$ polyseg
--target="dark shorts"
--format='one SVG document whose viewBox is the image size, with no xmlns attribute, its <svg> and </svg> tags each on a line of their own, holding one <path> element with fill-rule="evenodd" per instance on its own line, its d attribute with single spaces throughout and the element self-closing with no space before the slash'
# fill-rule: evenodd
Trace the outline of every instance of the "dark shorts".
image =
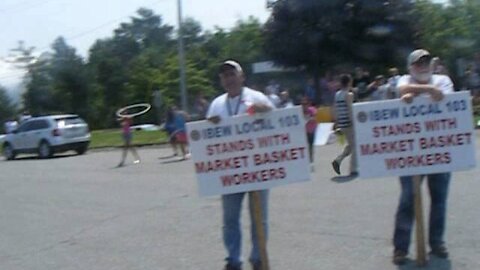
<svg viewBox="0 0 480 270">
<path fill-rule="evenodd" d="M 132 134 L 130 133 L 123 133 L 122 135 L 124 142 L 129 144 L 131 142 L 132 138 Z"/>
</svg>

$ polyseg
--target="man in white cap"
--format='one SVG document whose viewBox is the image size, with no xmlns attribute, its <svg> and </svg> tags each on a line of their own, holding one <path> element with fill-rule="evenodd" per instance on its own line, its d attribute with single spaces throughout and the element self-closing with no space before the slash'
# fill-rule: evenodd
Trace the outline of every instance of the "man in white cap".
<svg viewBox="0 0 480 270">
<path fill-rule="evenodd" d="M 214 99 L 209 108 L 206 118 L 213 123 L 217 123 L 223 119 L 246 113 L 257 113 L 266 112 L 271 110 L 275 107 L 268 98 L 262 93 L 251 89 L 244 86 L 245 79 L 243 71 L 240 65 L 236 61 L 229 60 L 224 62 L 220 65 L 219 74 L 221 84 L 226 92 Z M 241 258 L 241 237 L 240 214 L 243 199 L 246 193 L 241 193 L 227 194 L 222 196 L 223 219 L 223 236 L 224 244 L 228 254 L 226 258 L 227 263 L 224 270 L 240 270 L 242 265 Z M 251 236 L 252 234 L 252 249 L 249 260 L 254 270 L 261 270 L 261 265 L 260 254 L 256 229 L 252 218 Z M 268 190 L 261 190 L 260 193 L 262 220 L 265 236 L 267 236 L 268 228 Z M 249 202 L 250 216 L 253 217 L 252 206 L 253 206 L 252 199 L 250 196 Z"/>
<path fill-rule="evenodd" d="M 449 76 L 433 74 L 433 70 L 431 64 L 432 57 L 429 52 L 423 49 L 414 50 L 408 57 L 407 64 L 409 75 L 405 75 L 400 78 L 397 85 L 401 99 L 408 103 L 412 102 L 415 97 L 421 95 L 429 95 L 434 103 L 443 99 L 444 94 L 453 92 L 453 84 Z M 431 208 L 429 220 L 429 243 L 431 250 L 430 254 L 434 255 L 440 258 L 448 258 L 448 252 L 444 242 L 444 235 L 446 219 L 446 208 L 449 183 L 451 176 L 450 172 L 440 173 L 425 175 L 428 180 L 428 184 L 431 200 Z M 395 219 L 395 227 L 393 241 L 394 246 L 393 263 L 399 265 L 406 263 L 409 248 L 414 215 L 414 196 L 412 176 L 404 176 L 400 177 L 401 191 L 400 199 Z"/>
</svg>

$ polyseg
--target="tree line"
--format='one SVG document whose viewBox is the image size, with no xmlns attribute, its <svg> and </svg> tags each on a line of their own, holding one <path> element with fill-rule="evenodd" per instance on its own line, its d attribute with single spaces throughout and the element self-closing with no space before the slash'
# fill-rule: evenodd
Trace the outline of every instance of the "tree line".
<svg viewBox="0 0 480 270">
<path fill-rule="evenodd" d="M 205 32 L 200 23 L 192 18 L 185 19 L 182 25 L 186 56 L 186 70 L 188 101 L 191 108 L 197 94 L 212 97 L 223 91 L 218 84 L 217 70 L 219 63 L 227 59 L 234 59 L 242 64 L 251 83 L 263 85 L 269 76 L 252 74 L 251 63 L 272 60 L 278 65 L 298 70 L 306 76 L 317 78 L 326 71 L 333 68 L 347 70 L 356 66 L 367 67 L 373 71 L 395 66 L 405 70 L 405 57 L 413 48 L 422 47 L 429 49 L 432 54 L 440 56 L 447 66 L 454 70 L 456 58 L 471 56 L 479 48 L 480 36 L 477 30 L 480 25 L 480 2 L 473 0 L 453 0 L 445 5 L 426 0 L 279 0 L 271 4 L 271 17 L 263 24 L 253 17 L 238 21 L 234 27 L 228 30 L 219 27 Z M 118 108 L 135 103 L 152 103 L 153 91 L 160 90 L 164 106 L 179 105 L 180 101 L 178 52 L 177 45 L 178 33 L 174 27 L 163 22 L 162 17 L 149 9 L 141 8 L 126 22 L 121 22 L 113 32 L 112 36 L 97 40 L 90 48 L 87 57 L 81 57 L 63 37 L 58 37 L 52 44 L 50 54 L 27 67 L 26 90 L 22 98 L 24 108 L 34 115 L 54 113 L 75 113 L 85 118 L 93 129 L 115 127 L 115 112 Z M 0 86 L 0 103 L 5 104 L 0 110 L 0 121 L 11 117 L 17 111 Z M 147 114 L 143 121 L 157 122 L 156 114 Z M 276 73 L 270 76 L 283 76 Z"/>
</svg>

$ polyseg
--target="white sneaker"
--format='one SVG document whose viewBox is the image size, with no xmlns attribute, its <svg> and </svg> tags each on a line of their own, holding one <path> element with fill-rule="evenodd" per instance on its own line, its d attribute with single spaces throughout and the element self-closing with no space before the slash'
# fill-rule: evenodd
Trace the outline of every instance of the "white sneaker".
<svg viewBox="0 0 480 270">
<path fill-rule="evenodd" d="M 139 164 L 140 162 L 140 160 L 138 159 L 136 160 L 135 161 L 134 159 L 133 164 Z"/>
</svg>

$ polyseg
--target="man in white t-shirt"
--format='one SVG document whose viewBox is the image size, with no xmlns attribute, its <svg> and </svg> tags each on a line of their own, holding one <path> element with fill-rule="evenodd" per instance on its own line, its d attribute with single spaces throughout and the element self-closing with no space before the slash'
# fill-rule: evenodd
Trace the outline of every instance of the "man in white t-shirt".
<svg viewBox="0 0 480 270">
<path fill-rule="evenodd" d="M 6 121 L 4 124 L 4 129 L 6 134 L 11 133 L 15 130 L 16 130 L 18 126 L 18 122 L 13 119 L 12 120 Z"/>
<path fill-rule="evenodd" d="M 278 108 L 280 104 L 280 100 L 281 101 L 278 95 L 274 92 L 273 87 L 268 87 L 268 85 L 265 89 L 265 94 L 270 101 L 272 102 L 276 109 L 277 108 Z"/>
<path fill-rule="evenodd" d="M 236 61 L 229 60 L 222 63 L 220 67 L 219 74 L 221 84 L 226 92 L 214 99 L 210 105 L 206 118 L 213 123 L 218 123 L 223 119 L 247 113 L 250 114 L 266 112 L 271 110 L 275 107 L 270 100 L 262 93 L 251 89 L 244 86 L 245 79 L 243 71 L 240 65 Z M 227 263 L 224 270 L 237 270 L 241 269 L 241 238 L 240 215 L 242 202 L 246 192 L 232 194 L 222 195 L 223 223 L 223 236 L 224 244 L 228 254 L 226 258 Z M 255 226 L 253 224 L 251 229 L 252 241 L 252 249 L 249 260 L 254 270 L 258 270 L 262 269 L 257 235 Z M 259 191 L 260 195 L 262 218 L 265 236 L 267 236 L 268 228 L 268 190 Z M 252 198 L 250 197 L 249 202 L 250 216 L 253 217 L 252 208 Z"/>
<path fill-rule="evenodd" d="M 400 77 L 398 69 L 395 67 L 393 67 L 389 69 L 390 78 L 389 76 L 387 83 L 388 85 L 388 89 L 386 99 L 394 99 L 399 97 L 397 91 L 397 87 L 398 81 Z"/>
<path fill-rule="evenodd" d="M 444 94 L 453 92 L 453 84 L 449 76 L 433 74 L 433 70 L 431 64 L 432 57 L 428 51 L 421 49 L 414 51 L 408 56 L 407 63 L 409 75 L 405 75 L 400 78 L 397 85 L 401 99 L 408 103 L 412 102 L 415 97 L 421 95 L 426 95 L 431 97 L 433 103 L 443 99 Z M 441 258 L 448 258 L 448 252 L 444 242 L 444 235 L 446 220 L 446 207 L 449 183 L 451 176 L 450 172 L 431 174 L 422 176 L 428 178 L 428 184 L 431 200 L 431 208 L 429 220 L 429 243 L 431 250 L 431 254 Z M 398 265 L 403 264 L 407 261 L 407 257 L 411 237 L 411 233 L 414 217 L 414 192 L 412 176 L 400 176 L 401 192 L 400 200 L 395 219 L 395 227 L 393 241 L 394 246 L 393 263 Z"/>
</svg>

